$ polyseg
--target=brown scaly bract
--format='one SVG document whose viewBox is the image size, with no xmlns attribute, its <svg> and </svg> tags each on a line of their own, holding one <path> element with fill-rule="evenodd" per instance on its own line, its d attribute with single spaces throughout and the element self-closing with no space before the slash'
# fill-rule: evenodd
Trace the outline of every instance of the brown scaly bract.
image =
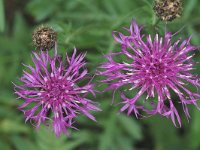
<svg viewBox="0 0 200 150">
<path fill-rule="evenodd" d="M 179 17 L 180 17 L 180 16 L 182 12 L 182 4 L 180 0 L 155 0 L 153 10 L 154 8 L 154 10 L 156 14 L 161 20 L 166 21 L 171 21 Z"/>
<path fill-rule="evenodd" d="M 57 34 L 53 29 L 49 27 L 48 27 L 43 26 L 39 27 L 34 31 L 32 36 L 33 40 L 33 43 L 36 48 L 40 50 L 47 51 L 45 50 L 50 50 L 53 46 L 54 48 L 55 43 L 57 39 Z"/>
</svg>

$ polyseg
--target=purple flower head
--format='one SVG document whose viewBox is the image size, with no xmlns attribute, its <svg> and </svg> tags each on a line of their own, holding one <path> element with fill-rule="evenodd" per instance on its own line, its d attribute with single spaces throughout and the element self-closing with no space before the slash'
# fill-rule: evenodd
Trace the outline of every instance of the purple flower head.
<svg viewBox="0 0 200 150">
<path fill-rule="evenodd" d="M 106 79 L 101 82 L 109 84 L 108 90 L 116 90 L 125 85 L 130 86 L 130 88 L 125 90 L 127 92 L 138 89 L 138 93 L 131 98 L 127 98 L 124 93 L 120 94 L 124 104 L 120 111 L 122 112 L 127 110 L 128 115 L 134 112 L 137 118 L 139 116 L 141 111 L 145 112 L 152 115 L 157 113 L 163 116 L 170 117 L 176 127 L 176 120 L 181 127 L 181 119 L 175 106 L 175 102 L 181 103 L 187 119 L 191 118 L 188 111 L 188 105 L 193 103 L 198 109 L 197 102 L 200 98 L 200 94 L 191 91 L 187 86 L 193 86 L 199 88 L 200 86 L 200 78 L 196 75 L 189 72 L 194 69 L 195 62 L 191 60 L 194 55 L 188 55 L 188 53 L 198 49 L 199 47 L 190 45 L 190 37 L 180 43 L 180 39 L 173 43 L 172 40 L 173 35 L 169 32 L 165 34 L 164 38 L 158 36 L 157 33 L 153 41 L 150 35 L 141 35 L 141 27 L 138 26 L 134 20 L 133 20 L 129 29 L 125 28 L 130 34 L 127 36 L 119 32 L 113 32 L 113 36 L 116 41 L 121 44 L 121 51 L 117 53 L 113 53 L 105 56 L 109 61 L 104 63 L 99 67 L 104 69 L 97 74 L 106 76 Z M 128 58 L 122 62 L 118 62 L 115 58 L 122 56 Z M 178 98 L 174 99 L 172 98 L 172 94 L 176 94 Z M 142 100 L 142 95 L 146 95 L 146 99 Z M 146 105 L 150 105 L 150 107 L 146 107 Z"/>
<path fill-rule="evenodd" d="M 94 102 L 86 98 L 87 94 L 92 93 L 95 97 L 94 88 L 94 84 L 88 83 L 83 86 L 79 86 L 78 82 L 86 78 L 88 71 L 85 67 L 85 63 L 83 60 L 86 54 L 80 54 L 76 56 L 76 50 L 75 48 L 72 57 L 69 57 L 66 53 L 66 61 L 62 61 L 62 58 L 57 55 L 57 49 L 55 46 L 55 55 L 52 57 L 50 56 L 48 51 L 41 51 L 39 55 L 39 53 L 33 52 L 34 57 L 32 59 L 34 63 L 34 67 L 29 65 L 26 67 L 29 68 L 30 72 L 23 71 L 24 73 L 20 80 L 23 84 L 21 85 L 15 85 L 15 92 L 20 98 L 24 99 L 24 103 L 18 108 L 24 113 L 27 122 L 29 120 L 38 128 L 41 123 L 47 124 L 52 121 L 53 130 L 58 138 L 61 133 L 69 134 L 68 129 L 73 127 L 74 118 L 76 118 L 78 113 L 82 113 L 94 121 L 96 121 L 94 116 L 89 113 L 90 110 L 95 111 L 100 111 L 100 109 L 96 106 Z"/>
</svg>

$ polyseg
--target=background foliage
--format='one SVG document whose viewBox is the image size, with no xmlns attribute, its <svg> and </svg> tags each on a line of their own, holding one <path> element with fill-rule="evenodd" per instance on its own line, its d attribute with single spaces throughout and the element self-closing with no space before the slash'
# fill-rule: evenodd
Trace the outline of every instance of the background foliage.
<svg viewBox="0 0 200 150">
<path fill-rule="evenodd" d="M 71 131 L 71 137 L 62 136 L 58 139 L 52 134 L 51 129 L 42 127 L 37 131 L 32 127 L 30 123 L 24 124 L 23 114 L 16 109 L 19 102 L 15 100 L 16 96 L 13 91 L 13 86 L 11 81 L 17 82 L 17 78 L 21 76 L 24 68 L 22 64 L 31 64 L 31 52 L 34 48 L 31 41 L 32 32 L 36 26 L 43 24 L 47 24 L 53 27 L 59 33 L 59 53 L 63 55 L 66 51 L 70 53 L 75 45 L 79 51 L 87 52 L 87 60 L 90 73 L 94 74 L 98 64 L 105 61 L 101 54 L 119 50 L 119 46 L 114 41 L 111 34 L 112 30 L 122 31 L 122 26 L 128 26 L 133 18 L 140 24 L 144 24 L 144 31 L 155 35 L 155 31 L 162 34 L 165 29 L 175 32 L 182 28 L 178 35 L 184 38 L 192 34 L 192 44 L 199 45 L 200 41 L 200 1 L 196 0 L 183 0 L 183 6 L 184 10 L 182 18 L 167 24 L 158 21 L 152 10 L 152 0 L 55 0 L 0 0 L 0 149 L 3 150 L 175 150 L 179 149 L 184 150 L 196 150 L 200 149 L 200 112 L 192 107 L 190 109 L 192 118 L 189 124 L 183 114 L 181 114 L 183 122 L 182 128 L 175 128 L 170 120 L 156 116 L 149 118 L 137 120 L 134 116 L 126 117 L 126 115 L 118 113 L 119 107 L 111 104 L 112 92 L 106 92 L 103 94 L 97 94 L 96 101 L 100 103 L 100 107 L 104 110 L 102 113 L 94 114 L 97 118 L 98 122 L 94 123 L 84 116 L 80 116 L 77 120 L 76 125 L 81 131 Z M 196 53 L 195 61 L 200 61 L 200 53 Z M 103 92 L 104 86 L 98 86 L 97 89 Z M 200 74 L 200 65 L 198 65 L 196 73 Z M 120 99 L 117 95 L 115 103 L 119 102 Z M 94 83 L 100 78 L 96 77 Z"/>
</svg>

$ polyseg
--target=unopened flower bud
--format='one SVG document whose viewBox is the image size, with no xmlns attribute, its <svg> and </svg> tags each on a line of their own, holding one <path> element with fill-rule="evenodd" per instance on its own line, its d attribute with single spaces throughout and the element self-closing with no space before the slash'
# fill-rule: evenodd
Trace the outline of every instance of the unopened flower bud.
<svg viewBox="0 0 200 150">
<path fill-rule="evenodd" d="M 33 39 L 33 43 L 36 48 L 40 50 L 45 51 L 50 50 L 53 46 L 54 48 L 55 43 L 57 39 L 57 34 L 52 28 L 44 26 L 43 26 L 36 28 L 36 29 L 33 33 L 32 37 Z"/>
<path fill-rule="evenodd" d="M 171 21 L 179 17 L 180 17 L 180 16 L 182 12 L 182 4 L 180 0 L 155 0 L 153 8 L 156 14 L 161 20 L 166 21 Z"/>
</svg>

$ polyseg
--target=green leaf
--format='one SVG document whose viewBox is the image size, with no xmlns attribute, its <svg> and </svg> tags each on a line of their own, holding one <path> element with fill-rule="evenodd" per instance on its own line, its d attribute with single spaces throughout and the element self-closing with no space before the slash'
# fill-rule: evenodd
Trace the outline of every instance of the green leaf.
<svg viewBox="0 0 200 150">
<path fill-rule="evenodd" d="M 19 150 L 34 150 L 38 149 L 36 146 L 31 140 L 27 139 L 27 137 L 21 137 L 17 135 L 13 136 L 12 135 L 12 140 L 16 149 Z"/>
<path fill-rule="evenodd" d="M 46 126 L 41 126 L 37 131 L 35 134 L 36 136 L 37 141 L 36 142 L 40 150 L 65 150 L 65 144 L 66 136 L 62 135 L 61 137 L 57 138 L 50 128 L 44 127 Z"/>
<path fill-rule="evenodd" d="M 0 124 L 0 132 L 7 133 L 22 133 L 20 132 L 24 133 L 28 133 L 29 132 L 29 128 L 23 124 L 20 123 L 14 120 L 11 120 L 5 119 L 1 121 Z"/>
<path fill-rule="evenodd" d="M 149 126 L 151 133 L 153 139 L 151 140 L 155 141 L 155 149 L 160 150 L 169 150 L 174 149 L 172 150 L 179 149 L 183 149 L 188 150 L 190 145 L 190 144 L 185 145 L 182 143 L 186 142 L 184 140 L 184 136 L 179 137 L 179 129 L 175 127 L 174 126 L 170 119 L 164 118 L 163 118 L 160 116 L 156 116 L 149 118 L 149 121 L 147 120 L 144 121 L 148 121 Z"/>
<path fill-rule="evenodd" d="M 65 149 L 69 150 L 73 150 L 75 149 L 82 144 L 86 144 L 89 143 L 91 144 L 93 140 L 91 136 L 92 132 L 86 131 L 82 131 L 82 130 L 77 132 L 75 131 L 74 135 L 72 132 L 72 138 L 71 140 L 67 140 L 65 145 Z"/>
<path fill-rule="evenodd" d="M 118 135 L 117 137 L 116 144 L 118 149 L 121 150 L 135 150 L 134 146 L 133 145 L 134 142 L 131 138 L 123 136 L 124 135 Z"/>
<path fill-rule="evenodd" d="M 3 32 L 5 28 L 5 23 L 4 10 L 4 5 L 3 0 L 0 0 L 0 32 Z"/>
<path fill-rule="evenodd" d="M 23 42 L 22 43 L 28 42 L 28 40 L 30 41 L 32 34 L 30 31 L 30 29 L 28 28 L 25 20 L 20 12 L 17 12 L 15 18 L 15 23 L 13 29 L 14 27 L 13 31 L 14 29 L 13 33 L 13 37 L 19 42 Z M 19 46 L 23 46 L 23 44 L 19 43 L 22 44 Z"/>
<path fill-rule="evenodd" d="M 31 1 L 29 4 L 28 2 L 27 9 L 34 17 L 35 15 L 35 18 L 38 22 L 41 21 L 54 13 L 56 5 L 55 6 L 56 2 L 57 1 L 52 1 L 50 4 L 48 0 L 42 0 L 44 1 L 37 0 L 33 0 L 35 1 Z M 45 11 L 44 9 L 45 7 Z"/>
<path fill-rule="evenodd" d="M 187 18 L 189 17 L 194 9 L 194 8 L 197 4 L 198 0 L 191 0 L 186 2 L 188 3 L 185 5 L 184 11 L 183 9 L 184 15 L 184 17 Z"/>
<path fill-rule="evenodd" d="M 16 100 L 14 96 L 15 95 L 11 95 L 15 93 L 13 91 L 13 93 L 10 91 L 2 90 L 0 93 L 1 97 L 0 98 L 0 104 L 11 105 L 15 105 L 16 104 Z"/>
<path fill-rule="evenodd" d="M 189 137 L 190 135 L 189 141 L 190 139 L 192 143 L 191 144 L 193 148 L 198 149 L 198 148 L 200 144 L 200 127 L 199 129 L 200 125 L 200 116 L 199 118 L 200 113 L 199 111 L 195 109 L 193 112 L 193 119 L 191 123 L 191 127 Z"/>
<path fill-rule="evenodd" d="M 190 24 L 187 28 L 187 30 L 189 35 L 193 35 L 191 39 L 192 44 L 197 45 L 199 44 L 200 40 L 199 39 L 199 35 L 197 35 L 196 31 L 194 29 Z"/>
<path fill-rule="evenodd" d="M 111 116 L 106 119 L 108 119 L 104 125 L 105 127 L 104 126 L 104 131 L 100 137 L 99 145 L 98 150 L 108 150 L 115 146 L 114 140 L 115 136 L 115 132 L 117 132 L 116 125 L 115 126 L 116 116 L 114 115 L 109 115 Z"/>
<path fill-rule="evenodd" d="M 123 115 L 125 114 L 120 114 L 118 117 L 118 118 L 120 122 L 120 123 L 125 131 L 129 134 L 130 134 L 133 139 L 140 140 L 142 139 L 142 134 L 141 129 L 139 125 L 134 119 L 133 117 L 129 116 L 130 117 Z"/>
<path fill-rule="evenodd" d="M 7 144 L 4 140 L 0 139 L 0 148 L 3 150 L 11 150 L 11 149 L 8 143 Z"/>
</svg>

